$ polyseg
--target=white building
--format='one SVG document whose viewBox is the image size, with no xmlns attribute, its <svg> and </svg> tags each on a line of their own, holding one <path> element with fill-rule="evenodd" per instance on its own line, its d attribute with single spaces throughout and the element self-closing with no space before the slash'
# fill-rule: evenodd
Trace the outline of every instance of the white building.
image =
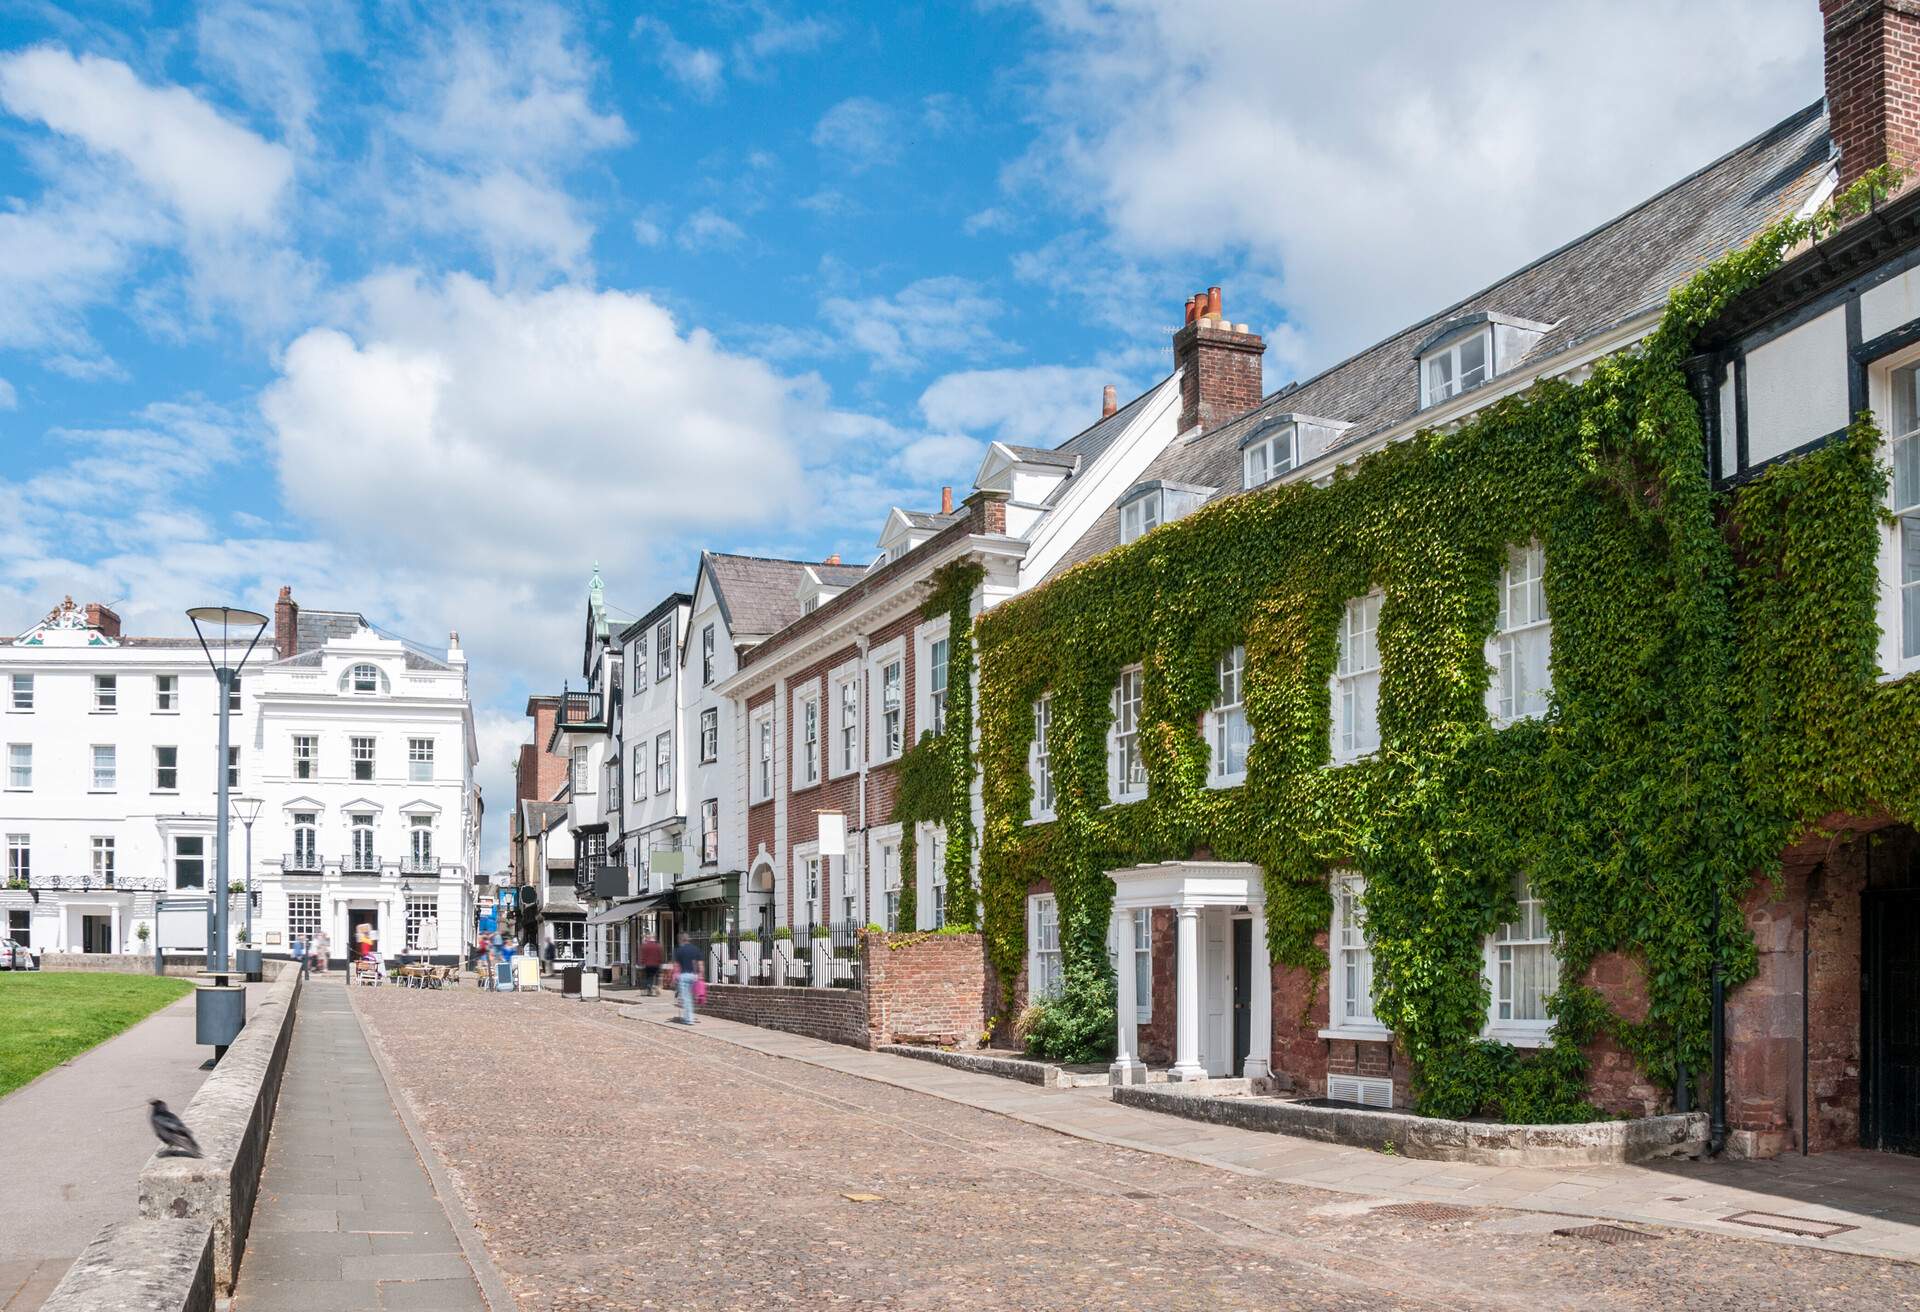
<svg viewBox="0 0 1920 1312">
<path fill-rule="evenodd" d="M 339 953 L 357 924 L 368 923 L 385 953 L 414 949 L 452 960 L 470 934 L 481 812 L 472 772 L 476 754 L 464 659 L 455 640 L 443 660 L 376 633 L 356 613 L 301 611 L 283 588 L 273 624 L 246 664 L 230 722 L 229 788 L 263 802 L 253 830 L 254 941 L 272 956 L 288 953 L 291 935 L 325 927 Z M 9 865 L 0 900 L 9 933 L 41 951 L 140 952 L 158 895 L 205 896 L 215 886 L 218 726 L 216 677 L 196 638 L 125 637 L 112 610 L 67 602 L 0 650 L 6 776 L 0 814 Z M 231 821 L 230 880 L 245 880 L 246 833 Z M 237 898 L 230 918 L 236 939 L 246 920 Z"/>
</svg>

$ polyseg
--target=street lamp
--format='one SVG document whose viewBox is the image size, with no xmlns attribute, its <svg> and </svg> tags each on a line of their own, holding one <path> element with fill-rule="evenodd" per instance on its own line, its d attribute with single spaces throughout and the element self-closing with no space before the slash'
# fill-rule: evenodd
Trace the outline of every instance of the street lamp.
<svg viewBox="0 0 1920 1312">
<path fill-rule="evenodd" d="M 238 670 L 226 664 L 237 631 L 253 630 L 239 666 L 244 666 L 269 620 L 263 614 L 225 605 L 193 608 L 187 611 L 199 641 L 217 677 L 219 722 L 216 773 L 217 784 L 216 875 L 219 894 L 213 901 L 213 932 L 206 966 L 222 986 L 228 971 L 229 810 L 229 754 L 231 695 Z M 217 658 L 208 644 L 208 631 L 217 623 L 221 650 Z"/>
<path fill-rule="evenodd" d="M 231 799 L 231 816 L 242 824 L 245 832 L 245 910 L 243 935 L 247 951 L 257 953 L 258 949 L 253 930 L 253 890 L 251 860 L 251 830 L 264 804 L 264 799 L 242 795 Z M 250 978 L 256 973 L 257 957 L 249 957 L 246 970 Z"/>
</svg>

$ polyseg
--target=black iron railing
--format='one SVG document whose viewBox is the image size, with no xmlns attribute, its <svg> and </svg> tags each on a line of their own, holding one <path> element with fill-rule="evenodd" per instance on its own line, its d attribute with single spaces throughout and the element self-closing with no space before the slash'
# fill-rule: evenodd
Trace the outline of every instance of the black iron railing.
<svg viewBox="0 0 1920 1312">
<path fill-rule="evenodd" d="M 290 852 L 282 857 L 282 872 L 296 874 L 319 874 L 322 869 L 322 860 L 316 853 L 303 854 Z"/>
<path fill-rule="evenodd" d="M 342 857 L 341 867 L 342 873 L 365 874 L 378 874 L 381 868 L 381 863 L 377 855 L 370 853 L 350 853 Z"/>
<path fill-rule="evenodd" d="M 408 874 L 438 876 L 441 866 L 438 857 L 413 855 L 409 854 L 402 859 L 402 872 Z"/>
</svg>

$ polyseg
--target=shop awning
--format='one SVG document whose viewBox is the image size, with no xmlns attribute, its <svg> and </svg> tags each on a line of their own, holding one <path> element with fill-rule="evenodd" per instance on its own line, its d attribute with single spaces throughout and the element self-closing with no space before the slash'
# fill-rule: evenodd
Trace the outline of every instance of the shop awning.
<svg viewBox="0 0 1920 1312">
<path fill-rule="evenodd" d="M 585 922 L 590 926 L 617 923 L 635 915 L 672 906 L 676 896 L 674 889 L 662 892 L 638 897 L 621 899 L 593 912 Z"/>
<path fill-rule="evenodd" d="M 740 872 L 730 872 L 725 874 L 706 877 L 677 886 L 675 892 L 681 905 L 711 902 L 731 902 L 736 899 Z"/>
</svg>

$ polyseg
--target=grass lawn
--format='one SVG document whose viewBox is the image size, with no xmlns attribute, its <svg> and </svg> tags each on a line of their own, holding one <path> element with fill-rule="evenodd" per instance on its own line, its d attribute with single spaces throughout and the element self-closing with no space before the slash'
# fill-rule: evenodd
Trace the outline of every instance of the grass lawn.
<svg viewBox="0 0 1920 1312">
<path fill-rule="evenodd" d="M 0 972 L 0 1097 L 21 1086 L 43 1072 L 116 1035 L 162 1007 L 192 991 L 189 980 L 153 976 L 95 973 Z"/>
</svg>

